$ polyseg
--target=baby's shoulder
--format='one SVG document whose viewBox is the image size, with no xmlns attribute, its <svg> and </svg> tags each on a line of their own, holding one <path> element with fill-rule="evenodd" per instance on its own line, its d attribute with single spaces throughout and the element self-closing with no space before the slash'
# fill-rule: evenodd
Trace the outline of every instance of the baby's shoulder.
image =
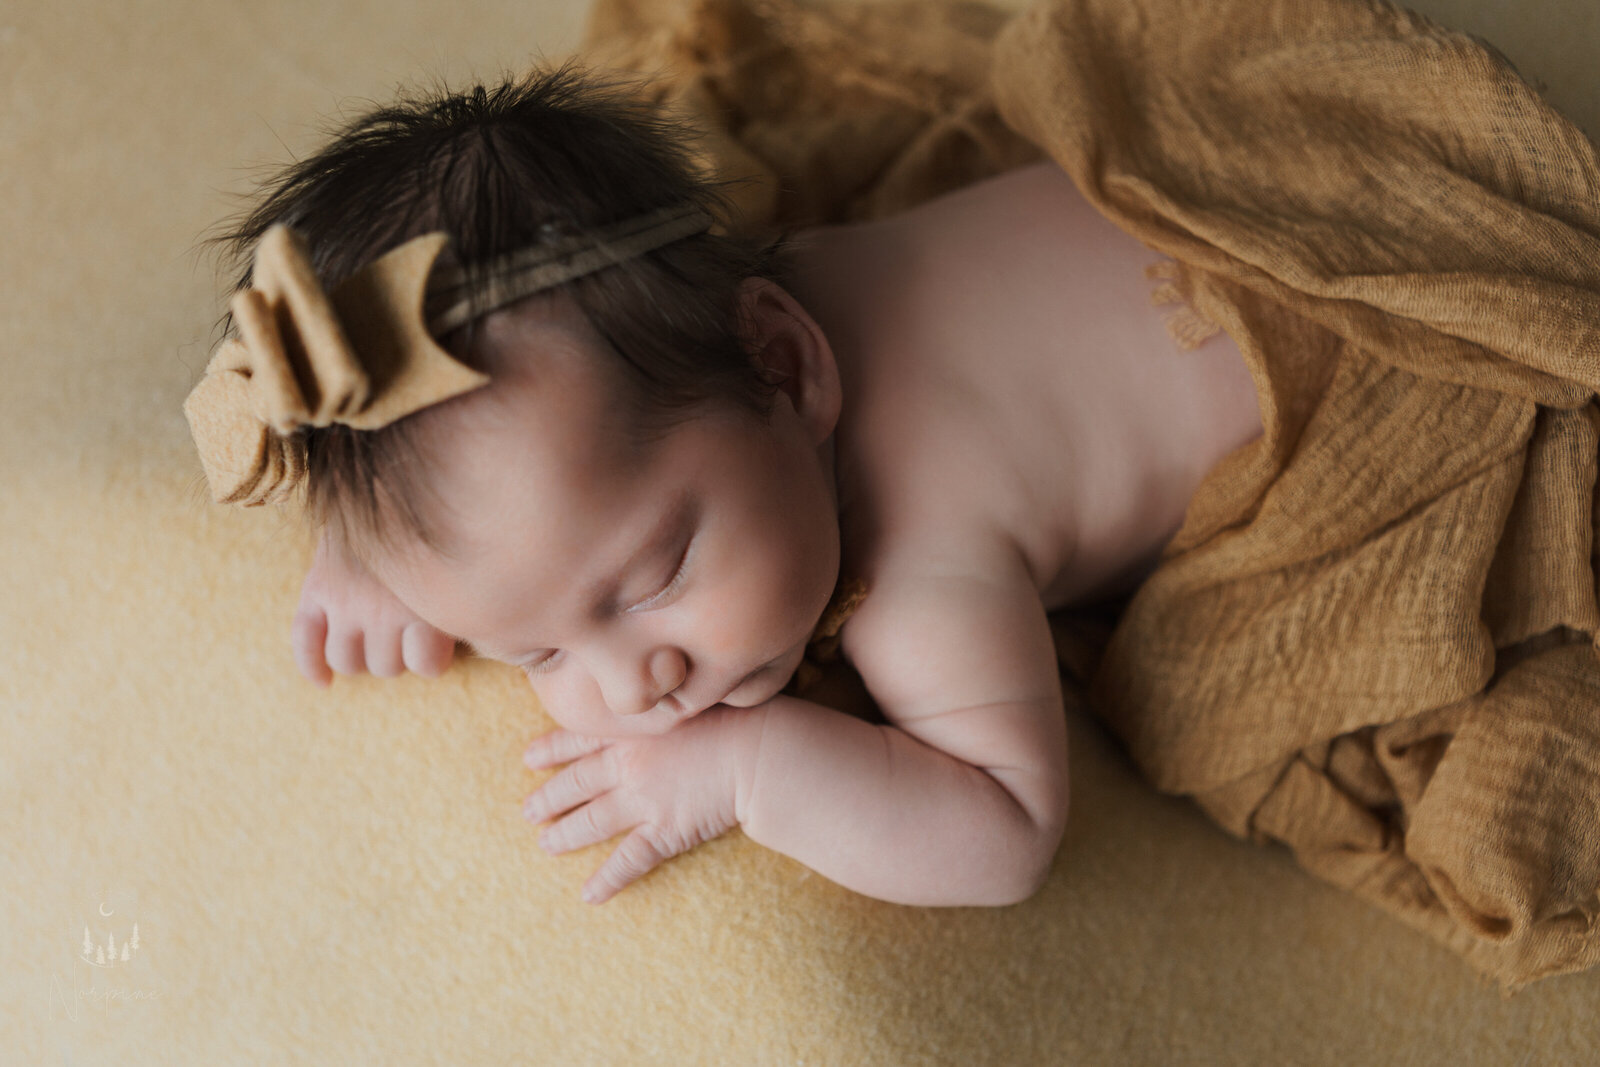
<svg viewBox="0 0 1600 1067">
<path fill-rule="evenodd" d="M 844 570 L 878 587 L 893 582 L 913 583 L 932 573 L 984 580 L 1005 572 L 1037 593 L 1028 552 L 1036 523 L 1028 505 L 1035 496 L 1026 485 L 1016 456 L 1007 450 L 986 419 L 983 407 L 944 380 L 906 377 L 897 390 L 881 389 L 862 397 L 837 439 L 836 465 L 841 508 L 840 531 Z M 1014 566 L 1018 558 L 1024 565 L 1019 575 Z"/>
<path fill-rule="evenodd" d="M 889 721 L 904 722 L 1003 700 L 1024 700 L 1053 692 L 1057 677 L 1041 598 L 1023 551 L 1001 528 L 976 522 L 901 526 L 883 541 L 876 555 L 849 571 L 865 583 L 867 594 L 840 630 L 840 647 Z"/>
</svg>

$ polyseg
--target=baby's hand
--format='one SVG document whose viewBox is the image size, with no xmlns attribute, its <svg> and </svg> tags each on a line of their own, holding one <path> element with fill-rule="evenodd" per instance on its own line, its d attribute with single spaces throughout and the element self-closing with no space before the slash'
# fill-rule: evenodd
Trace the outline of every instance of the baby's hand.
<svg viewBox="0 0 1600 1067">
<path fill-rule="evenodd" d="M 523 756 L 525 764 L 535 769 L 570 763 L 527 798 L 522 812 L 532 823 L 564 815 L 541 833 L 540 844 L 550 855 L 603 842 L 624 831 L 633 830 L 586 883 L 581 895 L 587 903 L 602 903 L 665 860 L 724 833 L 739 822 L 761 736 L 763 709 L 717 705 L 657 736 L 600 739 L 557 729 L 536 739 Z"/>
<path fill-rule="evenodd" d="M 378 677 L 393 678 L 407 670 L 435 678 L 450 665 L 456 641 L 419 618 L 394 597 L 359 561 L 345 553 L 324 533 L 303 585 L 300 602 L 292 626 L 292 642 L 297 665 L 306 678 L 324 688 L 332 681 L 332 673 L 353 674 L 369 671 Z"/>
</svg>

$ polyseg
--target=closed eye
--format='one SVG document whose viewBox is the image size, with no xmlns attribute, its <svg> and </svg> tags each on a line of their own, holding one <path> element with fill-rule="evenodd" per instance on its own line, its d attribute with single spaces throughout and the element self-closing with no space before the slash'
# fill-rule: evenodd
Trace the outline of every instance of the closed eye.
<svg viewBox="0 0 1600 1067">
<path fill-rule="evenodd" d="M 676 570 L 666 586 L 646 600 L 629 609 L 630 612 L 649 608 L 671 598 L 681 587 L 688 572 L 692 549 L 696 540 L 692 535 L 679 560 Z"/>
<path fill-rule="evenodd" d="M 559 654 L 559 650 L 532 664 L 524 664 L 520 665 L 525 674 L 530 675 L 544 674 L 553 668 L 552 664 Z"/>
<path fill-rule="evenodd" d="M 627 611 L 646 610 L 674 596 L 683 585 L 688 573 L 696 539 L 692 534 L 680 557 L 676 570 L 665 586 L 655 594 L 631 608 Z M 532 675 L 544 674 L 554 669 L 554 661 L 560 656 L 560 649 L 533 663 L 524 663 L 519 665 L 525 674 Z"/>
</svg>

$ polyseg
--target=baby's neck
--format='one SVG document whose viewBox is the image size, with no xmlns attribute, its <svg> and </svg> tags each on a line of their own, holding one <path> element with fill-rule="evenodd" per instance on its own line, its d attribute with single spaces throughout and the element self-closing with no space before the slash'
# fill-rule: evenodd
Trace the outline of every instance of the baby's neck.
<svg viewBox="0 0 1600 1067">
<path fill-rule="evenodd" d="M 863 363 L 872 349 L 867 339 L 877 326 L 871 319 L 872 308 L 880 306 L 880 291 L 896 274 L 884 260 L 885 250 L 869 224 L 812 227 L 794 234 L 789 249 L 791 291 L 826 336 L 839 374 L 842 401 L 839 421 L 819 452 L 824 469 L 832 473 L 836 506 L 842 529 L 853 498 L 848 462 L 851 420 L 857 410 L 852 401 L 859 393 Z"/>
<path fill-rule="evenodd" d="M 852 394 L 851 383 L 858 375 L 860 361 L 870 348 L 864 340 L 881 329 L 881 319 L 897 278 L 904 277 L 893 262 L 898 245 L 884 226 L 872 222 L 808 228 L 794 235 L 789 251 L 793 294 L 818 324 L 828 340 L 838 366 L 846 402 Z"/>
</svg>

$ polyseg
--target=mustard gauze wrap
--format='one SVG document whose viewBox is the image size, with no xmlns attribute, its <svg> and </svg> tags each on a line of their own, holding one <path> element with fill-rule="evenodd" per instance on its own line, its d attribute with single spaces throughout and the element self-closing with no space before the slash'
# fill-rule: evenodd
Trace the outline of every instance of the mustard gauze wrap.
<svg viewBox="0 0 1600 1067">
<path fill-rule="evenodd" d="M 655 74 L 661 100 L 698 116 L 708 164 L 751 181 L 735 190 L 752 228 L 877 217 L 1048 152 L 1102 213 L 1173 262 L 1166 273 L 1188 306 L 1235 338 L 1258 385 L 1265 434 L 1210 470 L 1156 572 L 1129 598 L 1110 631 L 1057 618 L 1062 663 L 1158 789 L 1191 795 L 1231 833 L 1288 844 L 1303 865 L 1442 940 L 1509 987 L 1595 963 L 1600 853 L 1600 684 L 1594 529 L 1600 359 L 1600 171 L 1593 146 L 1484 42 L 1376 0 L 1066 0 L 1010 17 L 984 7 L 938 3 L 809 6 L 788 0 L 601 0 L 588 45 L 612 63 Z"/>
<path fill-rule="evenodd" d="M 996 53 L 998 103 L 1017 130 L 1047 148 L 1107 217 L 1182 264 L 1178 288 L 1193 308 L 1236 338 L 1257 383 L 1266 434 L 1210 471 L 1157 571 L 1131 598 L 1090 681 L 1088 696 L 1158 789 L 1191 795 L 1231 832 L 1288 844 L 1305 867 L 1400 914 L 1510 984 L 1591 965 L 1600 954 L 1600 707 L 1594 526 L 1600 356 L 1600 166 L 1585 134 L 1548 107 L 1496 51 L 1385 3 L 1246 0 L 1198 3 L 1086 0 L 1033 11 L 1005 30 Z"/>
</svg>

